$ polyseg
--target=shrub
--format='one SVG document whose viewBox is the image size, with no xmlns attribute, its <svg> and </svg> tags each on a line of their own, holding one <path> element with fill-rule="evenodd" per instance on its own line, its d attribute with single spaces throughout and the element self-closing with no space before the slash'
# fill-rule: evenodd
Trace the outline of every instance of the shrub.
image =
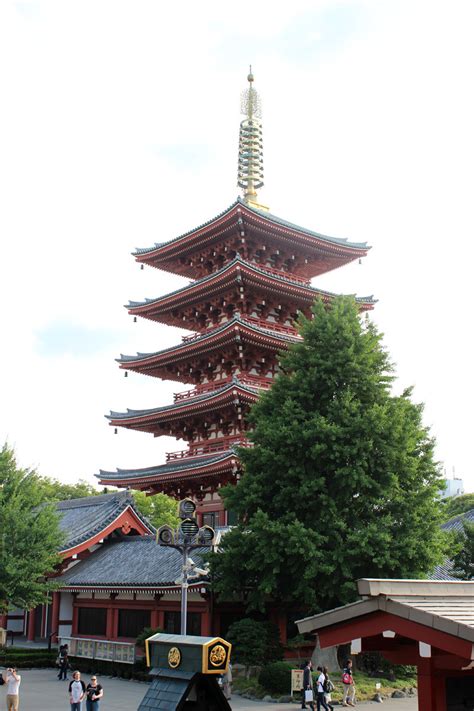
<svg viewBox="0 0 474 711">
<path fill-rule="evenodd" d="M 246 667 L 246 673 L 248 677 L 250 666 L 262 665 L 262 663 L 274 661 L 282 658 L 283 654 L 283 650 L 279 638 L 278 628 L 272 623 L 259 621 L 249 618 L 245 618 L 232 624 L 229 629 L 226 636 L 228 641 L 232 643 L 233 647 L 233 657 L 236 662 L 241 663 Z"/>
<path fill-rule="evenodd" d="M 270 694 L 289 694 L 291 689 L 291 672 L 292 666 L 287 663 L 281 661 L 277 661 L 266 665 L 262 669 L 259 676 L 259 684 L 265 688 Z"/>
<path fill-rule="evenodd" d="M 145 643 L 146 639 L 154 635 L 163 631 L 161 628 L 157 628 L 146 627 L 142 631 L 138 636 L 136 640 L 136 646 L 142 649 L 145 649 Z"/>
</svg>

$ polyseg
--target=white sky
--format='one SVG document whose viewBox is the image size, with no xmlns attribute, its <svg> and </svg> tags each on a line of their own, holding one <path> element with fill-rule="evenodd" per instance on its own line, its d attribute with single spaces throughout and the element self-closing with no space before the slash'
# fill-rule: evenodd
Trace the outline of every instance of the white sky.
<svg viewBox="0 0 474 711">
<path fill-rule="evenodd" d="M 425 420 L 438 440 L 437 457 L 464 479 L 467 490 L 474 491 L 473 437 L 472 308 L 474 105 L 472 85 L 474 3 L 401 0 L 346 2 L 301 0 L 245 3 L 73 0 L 15 2 L 0 0 L 0 295 L 2 307 L 0 439 L 15 447 L 20 464 L 68 481 L 92 477 L 101 468 L 148 466 L 164 462 L 164 452 L 181 448 L 175 440 L 121 430 L 116 437 L 103 416 L 109 411 L 165 405 L 179 386 L 132 374 L 125 380 L 113 359 L 119 355 L 158 350 L 179 341 L 183 332 L 140 320 L 135 325 L 122 306 L 130 299 L 159 296 L 187 281 L 147 268 L 142 272 L 129 254 L 134 248 L 168 240 L 216 215 L 235 200 L 240 91 L 245 88 L 248 63 L 252 63 L 263 106 L 266 185 L 260 196 L 276 215 L 329 235 L 369 242 L 373 248 L 365 262 L 330 273 L 314 283 L 330 290 L 375 295 L 379 300 L 374 315 L 397 367 L 400 388 L 414 383 L 416 400 L 426 402 Z"/>
</svg>

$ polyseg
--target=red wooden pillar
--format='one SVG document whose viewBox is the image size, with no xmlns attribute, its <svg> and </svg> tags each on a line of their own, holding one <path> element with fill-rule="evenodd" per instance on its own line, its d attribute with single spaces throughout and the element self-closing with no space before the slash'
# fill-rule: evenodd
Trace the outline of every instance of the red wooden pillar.
<svg viewBox="0 0 474 711">
<path fill-rule="evenodd" d="M 417 677 L 418 681 L 418 711 L 438 711 L 438 708 L 435 691 L 434 677 L 432 673 L 431 659 L 424 659 L 420 658 L 418 662 L 418 673 Z"/>
<path fill-rule="evenodd" d="M 114 639 L 114 620 L 115 614 L 114 616 L 115 609 L 112 607 L 107 607 L 106 626 L 106 636 L 108 640 Z"/>
<path fill-rule="evenodd" d="M 211 620 L 210 611 L 207 606 L 205 610 L 202 614 L 201 621 L 201 636 L 211 636 Z"/>
<path fill-rule="evenodd" d="M 52 594 L 51 617 L 51 624 L 52 642 L 57 644 L 58 638 L 59 623 L 60 613 L 60 591 L 56 591 Z"/>
<path fill-rule="evenodd" d="M 165 615 L 164 610 L 160 610 L 162 609 L 158 610 L 158 627 L 162 630 L 164 630 L 165 622 L 164 617 L 165 619 Z"/>
<path fill-rule="evenodd" d="M 155 609 L 154 608 L 151 612 L 150 624 L 153 630 L 159 627 L 159 610 Z"/>
<path fill-rule="evenodd" d="M 0 614 L 0 628 L 7 629 L 7 615 L 5 614 Z"/>
<path fill-rule="evenodd" d="M 35 641 L 35 626 L 36 612 L 36 608 L 34 608 L 29 611 L 28 617 L 28 621 L 27 636 L 28 641 Z"/>
<path fill-rule="evenodd" d="M 282 611 L 278 611 L 277 624 L 279 631 L 280 640 L 281 644 L 286 645 L 287 641 L 287 626 L 286 613 Z"/>
</svg>

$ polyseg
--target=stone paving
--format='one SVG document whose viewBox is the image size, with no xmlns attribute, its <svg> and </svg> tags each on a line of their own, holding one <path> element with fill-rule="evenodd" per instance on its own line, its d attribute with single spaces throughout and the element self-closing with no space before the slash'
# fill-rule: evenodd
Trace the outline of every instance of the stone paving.
<svg viewBox="0 0 474 711">
<path fill-rule="evenodd" d="M 46 670 L 20 670 L 22 678 L 20 689 L 20 711 L 69 711 L 69 702 L 67 690 L 68 683 L 64 681 L 58 682 L 54 668 Z M 100 683 L 104 686 L 104 698 L 101 704 L 101 711 L 135 711 L 146 692 L 148 685 L 143 683 L 97 676 Z M 231 702 L 231 707 L 237 711 L 297 711 L 300 707 L 295 704 L 274 704 L 247 700 L 235 695 Z M 392 711 L 417 711 L 417 699 L 395 699 L 385 702 L 385 707 Z M 365 711 L 369 708 L 373 711 L 380 704 L 372 703 L 359 703 L 356 708 L 360 711 Z M 0 689 L 0 711 L 5 709 L 5 689 L 3 685 Z M 87 675 L 82 677 L 86 683 L 90 680 Z M 343 710 L 341 705 L 334 708 Z M 82 710 L 85 711 L 85 703 Z"/>
</svg>

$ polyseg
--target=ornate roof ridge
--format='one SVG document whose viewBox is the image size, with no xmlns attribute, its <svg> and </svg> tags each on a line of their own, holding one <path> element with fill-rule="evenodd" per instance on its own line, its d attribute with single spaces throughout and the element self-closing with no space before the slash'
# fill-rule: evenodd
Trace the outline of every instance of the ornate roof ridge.
<svg viewBox="0 0 474 711">
<path fill-rule="evenodd" d="M 217 388 L 195 396 L 188 400 L 179 401 L 171 404 L 154 408 L 150 408 L 142 410 L 138 410 L 127 408 L 127 412 L 122 412 L 110 411 L 110 415 L 104 415 L 107 419 L 111 420 L 126 419 L 134 417 L 140 417 L 153 414 L 157 414 L 169 410 L 178 409 L 184 406 L 211 399 L 228 391 L 237 386 L 242 390 L 252 394 L 259 392 L 260 388 L 244 384 L 239 380 L 237 376 L 233 376 L 232 381 L 220 388 Z"/>
<path fill-rule="evenodd" d="M 170 472 L 190 469 L 208 464 L 214 464 L 223 461 L 228 458 L 236 456 L 234 448 L 230 448 L 223 452 L 193 457 L 184 457 L 181 459 L 169 461 L 163 464 L 145 468 L 125 469 L 117 468 L 115 472 L 111 472 L 100 469 L 98 474 L 94 474 L 98 478 L 104 477 L 119 480 L 126 478 L 141 478 L 149 476 L 153 477 L 159 474 L 165 474 Z"/>
<path fill-rule="evenodd" d="M 155 352 L 145 353 L 138 352 L 135 356 L 131 355 L 121 354 L 119 359 L 118 357 L 115 362 L 124 363 L 131 362 L 170 352 L 182 348 L 202 342 L 228 330 L 232 330 L 236 325 L 240 325 L 258 333 L 269 334 L 284 340 L 291 341 L 297 339 L 297 333 L 293 336 L 271 328 L 271 324 L 266 328 L 260 325 L 247 320 L 239 314 L 234 314 L 231 319 L 221 324 L 217 327 L 200 334 L 194 339 L 188 342 L 183 342 Z"/>
<path fill-rule="evenodd" d="M 170 240 L 159 243 L 155 243 L 154 246 L 146 248 L 137 248 L 132 254 L 137 256 L 153 252 L 161 247 L 170 245 L 190 236 L 217 221 L 233 210 L 236 206 L 240 206 L 252 213 L 262 218 L 266 218 L 269 222 L 301 232 L 311 237 L 337 245 L 355 249 L 359 249 L 363 250 L 370 249 L 366 242 L 351 242 L 346 238 L 339 238 L 333 237 L 308 229 L 279 217 L 265 210 L 260 210 L 255 207 L 248 204 L 239 196 L 229 207 L 217 215 L 194 228 L 185 232 Z"/>
<path fill-rule="evenodd" d="M 131 492 L 125 491 L 118 491 L 109 493 L 71 499 L 67 499 L 55 502 L 54 505 L 58 511 L 62 511 L 70 509 L 82 507 L 99 506 L 111 501 L 117 500 L 117 503 L 123 499 L 133 502 L 133 498 Z"/>
</svg>

